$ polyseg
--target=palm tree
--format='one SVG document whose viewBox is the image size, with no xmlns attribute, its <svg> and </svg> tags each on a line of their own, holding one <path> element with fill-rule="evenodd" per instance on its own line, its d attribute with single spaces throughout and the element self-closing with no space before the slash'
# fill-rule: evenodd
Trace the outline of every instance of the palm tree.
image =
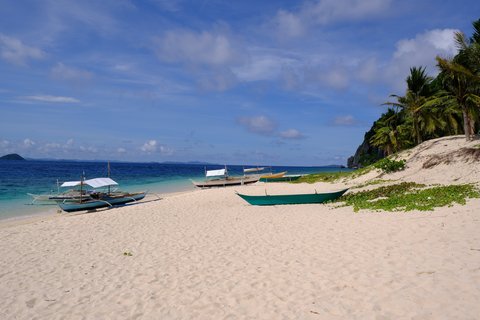
<svg viewBox="0 0 480 320">
<path fill-rule="evenodd" d="M 422 107 L 426 102 L 428 97 L 432 95 L 433 92 L 431 84 L 433 79 L 426 74 L 424 67 L 414 67 L 410 69 L 410 73 L 406 80 L 407 86 L 406 94 L 404 96 L 392 95 L 390 96 L 397 99 L 397 102 L 387 102 L 383 104 L 393 106 L 405 111 L 408 116 L 412 118 L 412 134 L 415 140 L 416 144 L 420 144 L 423 140 L 423 136 L 420 124 L 422 115 Z M 427 114 L 423 114 L 423 116 L 427 116 Z"/>
<path fill-rule="evenodd" d="M 386 156 L 390 155 L 406 147 L 409 143 L 408 130 L 405 130 L 408 125 L 406 125 L 403 111 L 397 112 L 390 107 L 387 112 L 382 115 L 379 120 L 376 121 L 374 125 L 374 133 L 370 140 L 371 144 L 383 150 Z"/>
<path fill-rule="evenodd" d="M 445 59 L 437 56 L 436 58 L 438 67 L 440 68 L 445 91 L 442 94 L 441 98 L 445 105 L 455 106 L 462 111 L 464 131 L 467 140 L 471 140 L 474 136 L 475 122 L 478 118 L 480 103 L 480 42 L 476 42 L 480 33 L 480 19 L 474 23 L 474 28 L 478 28 L 471 39 L 475 42 L 467 40 L 464 34 L 460 32 L 455 33 L 455 39 L 460 52 L 452 59 Z"/>
</svg>

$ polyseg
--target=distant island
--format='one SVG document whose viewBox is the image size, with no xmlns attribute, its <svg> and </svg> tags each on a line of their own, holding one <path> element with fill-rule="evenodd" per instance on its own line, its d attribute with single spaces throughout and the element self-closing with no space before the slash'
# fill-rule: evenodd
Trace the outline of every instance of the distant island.
<svg viewBox="0 0 480 320">
<path fill-rule="evenodd" d="M 1 157 L 0 156 L 0 160 L 26 160 L 23 157 L 17 154 L 9 154 L 5 155 Z"/>
</svg>

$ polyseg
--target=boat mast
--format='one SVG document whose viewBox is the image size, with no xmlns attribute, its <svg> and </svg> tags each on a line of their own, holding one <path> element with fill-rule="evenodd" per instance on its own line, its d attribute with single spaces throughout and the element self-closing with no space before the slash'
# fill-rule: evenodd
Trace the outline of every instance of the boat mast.
<svg viewBox="0 0 480 320">
<path fill-rule="evenodd" d="M 82 203 L 82 196 L 83 190 L 82 192 L 83 179 L 83 175 L 81 176 L 80 185 L 80 203 Z"/>
<path fill-rule="evenodd" d="M 109 179 L 110 177 L 110 163 L 108 160 L 107 167 L 107 175 Z M 108 193 L 110 196 L 110 184 L 108 187 Z"/>
</svg>

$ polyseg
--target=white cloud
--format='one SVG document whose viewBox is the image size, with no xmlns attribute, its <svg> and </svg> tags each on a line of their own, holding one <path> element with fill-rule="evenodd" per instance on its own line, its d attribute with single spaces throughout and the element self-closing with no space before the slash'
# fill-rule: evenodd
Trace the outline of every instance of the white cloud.
<svg viewBox="0 0 480 320">
<path fill-rule="evenodd" d="M 301 16 L 284 10 L 279 10 L 273 20 L 273 26 L 281 40 L 284 37 L 290 37 L 288 38 L 297 37 L 303 35 L 305 31 L 305 27 L 304 23 L 301 18 Z"/>
<path fill-rule="evenodd" d="M 10 146 L 10 141 L 6 140 L 0 140 L 0 147 L 5 148 L 6 148 Z"/>
<path fill-rule="evenodd" d="M 164 33 L 162 36 L 155 39 L 156 53 L 160 60 L 171 63 L 174 62 L 197 65 L 216 66 L 222 66 L 229 65 L 238 61 L 239 57 L 238 50 L 228 35 L 218 32 L 198 32 L 187 30 L 171 30 Z"/>
<path fill-rule="evenodd" d="M 62 63 L 57 63 L 57 65 L 51 69 L 51 73 L 52 77 L 58 80 L 63 80 L 70 81 L 76 83 L 86 82 L 92 79 L 93 75 L 91 72 L 72 67 L 67 66 Z"/>
<path fill-rule="evenodd" d="M 37 48 L 25 45 L 21 40 L 14 38 L 10 37 L 0 33 L 0 54 L 1 58 L 10 63 L 18 65 L 26 65 L 27 61 L 31 59 L 41 59 L 46 55 L 43 51 Z"/>
<path fill-rule="evenodd" d="M 301 132 L 295 129 L 288 129 L 288 130 L 280 132 L 280 137 L 286 139 L 301 139 L 305 137 Z"/>
<path fill-rule="evenodd" d="M 123 154 L 126 153 L 126 149 L 121 147 L 119 148 L 117 148 L 117 153 Z"/>
<path fill-rule="evenodd" d="M 382 16 L 390 7 L 392 0 L 319 0 L 315 1 L 305 1 L 298 11 L 290 11 L 279 10 L 267 26 L 270 30 L 273 29 L 279 39 L 295 38 L 305 35 L 309 29 L 319 25 L 326 25 L 332 23 L 345 21 L 369 19 L 374 16 Z"/>
<path fill-rule="evenodd" d="M 167 147 L 163 145 L 161 145 L 155 140 L 150 140 L 146 142 L 145 142 L 141 148 L 140 148 L 143 152 L 150 153 L 159 152 L 163 155 L 171 155 L 174 153 L 173 149 Z"/>
<path fill-rule="evenodd" d="M 28 96 L 22 97 L 27 100 L 43 102 L 52 103 L 77 103 L 81 102 L 77 99 L 72 97 L 57 96 L 47 95 L 36 95 L 32 96 Z"/>
<path fill-rule="evenodd" d="M 255 116 L 251 117 L 241 117 L 237 119 L 237 123 L 238 123 L 244 127 L 250 132 L 265 135 L 269 135 L 274 132 L 276 128 L 276 124 L 270 119 L 264 116 Z"/>
<path fill-rule="evenodd" d="M 155 140 L 150 140 L 146 142 L 145 142 L 143 146 L 140 149 L 144 152 L 150 153 L 158 151 L 157 150 L 157 141 Z"/>
<path fill-rule="evenodd" d="M 91 146 L 85 147 L 86 146 L 81 146 L 79 147 L 80 151 L 84 152 L 93 153 L 97 153 L 98 151 L 99 150 L 95 147 Z"/>
<path fill-rule="evenodd" d="M 174 152 L 174 150 L 168 147 L 161 145 L 159 148 L 159 150 L 162 155 L 169 156 L 173 154 Z"/>
<path fill-rule="evenodd" d="M 73 146 L 74 142 L 74 140 L 75 139 L 71 138 L 67 140 L 64 146 L 66 147 L 70 147 Z"/>
<path fill-rule="evenodd" d="M 27 148 L 33 147 L 36 143 L 32 140 L 28 138 L 26 138 L 25 140 L 24 138 L 23 145 L 26 149 Z"/>
<path fill-rule="evenodd" d="M 302 10 L 304 16 L 310 16 L 313 21 L 321 24 L 325 24 L 333 22 L 350 20 L 354 19 L 359 20 L 382 14 L 389 8 L 392 1 L 390 0 L 319 0 L 312 3 L 307 3 Z"/>
<path fill-rule="evenodd" d="M 340 126 L 349 126 L 353 125 L 357 123 L 356 119 L 351 115 L 348 115 L 344 116 L 339 116 L 334 119 L 334 124 Z"/>
<path fill-rule="evenodd" d="M 427 73 L 432 76 L 438 74 L 435 57 L 438 56 L 454 56 L 457 51 L 454 38 L 454 34 L 459 30 L 451 29 L 433 29 L 417 35 L 413 38 L 409 39 L 403 39 L 397 42 L 395 51 L 386 72 L 387 79 L 393 84 L 396 90 L 405 90 L 405 80 L 409 73 L 411 67 L 418 67 L 422 66 L 426 67 Z"/>
</svg>

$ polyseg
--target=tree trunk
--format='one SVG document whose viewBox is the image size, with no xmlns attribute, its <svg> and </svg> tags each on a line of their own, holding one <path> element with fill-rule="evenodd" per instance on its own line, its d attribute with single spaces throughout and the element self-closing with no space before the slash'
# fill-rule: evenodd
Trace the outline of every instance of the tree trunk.
<svg viewBox="0 0 480 320">
<path fill-rule="evenodd" d="M 467 141 L 471 140 L 471 129 L 470 118 L 468 114 L 467 108 L 464 106 L 462 106 L 462 110 L 464 123 L 464 131 L 466 138 Z"/>
<path fill-rule="evenodd" d="M 422 139 L 419 128 L 418 123 L 418 117 L 415 115 L 413 119 L 413 121 L 415 137 L 417 145 L 421 144 L 422 143 Z"/>
</svg>

